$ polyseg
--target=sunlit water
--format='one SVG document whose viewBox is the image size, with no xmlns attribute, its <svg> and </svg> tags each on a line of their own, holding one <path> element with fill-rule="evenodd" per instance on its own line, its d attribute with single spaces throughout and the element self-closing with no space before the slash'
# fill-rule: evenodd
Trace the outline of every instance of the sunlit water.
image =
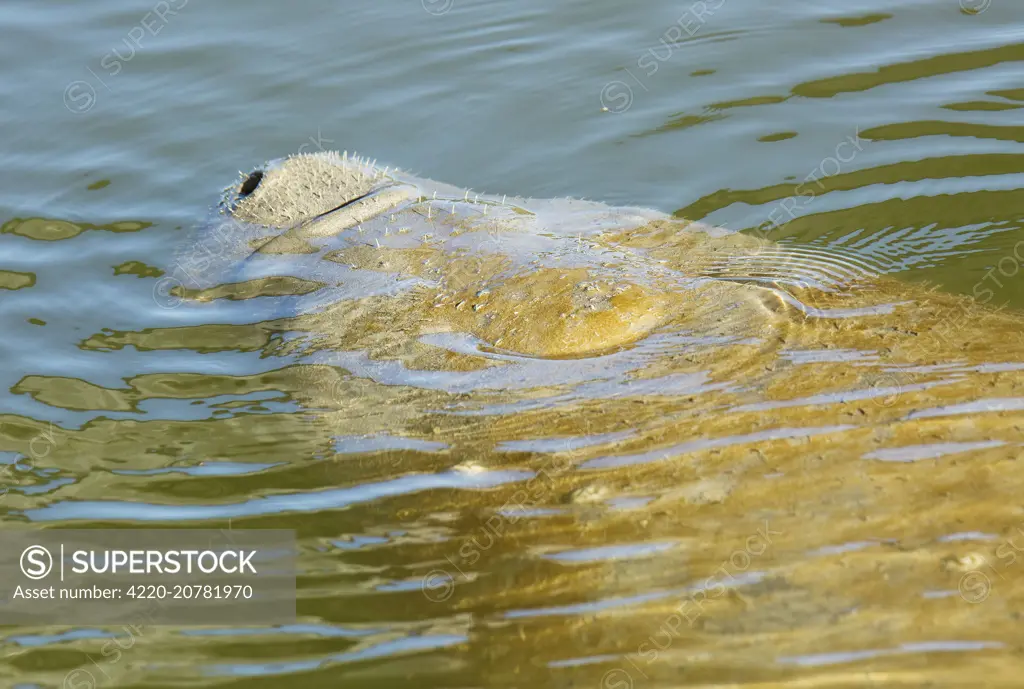
<svg viewBox="0 0 1024 689">
<path fill-rule="evenodd" d="M 1018 684 L 1022 564 L 1017 555 L 1024 393 L 1010 330 L 1000 359 L 966 351 L 993 338 L 983 330 L 962 335 L 964 352 L 893 370 L 869 342 L 794 333 L 777 358 L 792 372 L 786 395 L 752 389 L 751 363 L 703 353 L 723 341 L 664 332 L 624 351 L 558 362 L 506 356 L 519 384 L 475 370 L 458 357 L 479 344 L 453 335 L 432 341 L 453 354 L 449 367 L 424 372 L 338 341 L 317 342 L 281 319 L 295 314 L 293 293 L 194 305 L 166 299 L 159 282 L 240 171 L 297 151 L 356 149 L 424 176 L 484 192 L 542 198 L 571 196 L 642 207 L 768 237 L 794 255 L 833 256 L 832 271 L 879 273 L 1014 311 L 1024 307 L 1023 5 L 1009 0 L 931 0 L 797 3 L 709 0 L 697 4 L 433 0 L 342 7 L 320 2 L 13 2 L 0 9 L 0 123 L 6 133 L 0 167 L 0 304 L 4 322 L 0 441 L 4 526 L 173 526 L 295 529 L 301 543 L 297 624 L 270 628 L 148 628 L 116 659 L 105 651 L 122 630 L 78 627 L 2 629 L 0 685 L 25 687 L 646 686 L 795 683 L 807 686 Z M 872 371 L 873 384 L 841 378 L 851 371 Z"/>
</svg>

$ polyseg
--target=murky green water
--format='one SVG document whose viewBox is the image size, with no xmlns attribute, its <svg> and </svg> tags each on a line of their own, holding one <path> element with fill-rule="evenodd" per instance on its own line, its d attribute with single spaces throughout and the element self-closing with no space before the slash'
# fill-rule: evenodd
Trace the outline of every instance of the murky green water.
<svg viewBox="0 0 1024 689">
<path fill-rule="evenodd" d="M 297 625 L 258 629 L 148 629 L 112 661 L 109 628 L 4 628 L 0 634 L 0 685 L 28 687 L 586 686 L 761 685 L 849 686 L 970 682 L 1013 687 L 1022 665 L 1016 645 L 1024 577 L 993 550 L 1023 521 L 1014 491 L 1022 426 L 1019 380 L 986 380 L 1006 415 L 997 422 L 895 430 L 889 410 L 931 419 L 908 391 L 949 384 L 951 404 L 970 404 L 973 381 L 950 359 L 930 358 L 895 403 L 867 413 L 875 432 L 933 449 L 899 455 L 874 450 L 878 464 L 969 452 L 940 481 L 918 462 L 906 472 L 860 469 L 806 438 L 860 423 L 843 400 L 805 393 L 815 406 L 794 417 L 707 378 L 673 364 L 635 374 L 648 350 L 527 370 L 532 377 L 507 399 L 482 394 L 471 364 L 453 357 L 437 375 L 413 376 L 356 356 L 329 367 L 294 337 L 294 283 L 275 296 L 177 305 L 159 283 L 240 171 L 291 153 L 353 148 L 430 178 L 485 192 L 542 198 L 570 196 L 650 208 L 860 262 L 875 272 L 1016 311 L 1024 307 L 1024 119 L 1024 5 L 1008 0 L 650 3 L 416 0 L 345 7 L 310 0 L 288 3 L 115 0 L 100 4 L 12 0 L 1 9 L 0 302 L 4 323 L 0 439 L 3 526 L 177 526 L 296 529 L 301 545 Z M 685 634 L 664 631 L 677 604 L 716 576 L 728 576 Z M 980 603 L 958 576 L 974 553 L 997 563 L 987 574 L 999 595 Z M 529 509 L 512 517 L 502 511 L 519 489 L 531 494 Z M 982 329 L 956 345 L 964 350 L 995 338 Z M 748 415 L 720 421 L 726 401 Z M 1013 372 L 1016 359 L 984 360 Z M 779 455 L 778 439 L 798 438 Z"/>
</svg>

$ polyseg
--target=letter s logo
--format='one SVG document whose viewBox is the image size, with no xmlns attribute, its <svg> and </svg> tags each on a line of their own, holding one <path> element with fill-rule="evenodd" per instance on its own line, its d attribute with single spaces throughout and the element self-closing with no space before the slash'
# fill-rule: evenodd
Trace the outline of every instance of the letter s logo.
<svg viewBox="0 0 1024 689">
<path fill-rule="evenodd" d="M 39 580 L 45 578 L 52 571 L 53 561 L 52 556 L 45 547 L 38 545 L 32 545 L 25 549 L 22 554 L 20 560 L 20 564 L 23 574 L 30 579 L 35 580 Z"/>
</svg>

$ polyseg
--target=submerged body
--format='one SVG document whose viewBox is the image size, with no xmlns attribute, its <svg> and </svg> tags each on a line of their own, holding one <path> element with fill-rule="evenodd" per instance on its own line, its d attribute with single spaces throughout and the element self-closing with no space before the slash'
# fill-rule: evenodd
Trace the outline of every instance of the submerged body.
<svg viewBox="0 0 1024 689">
<path fill-rule="evenodd" d="M 399 475 L 478 477 L 480 490 L 429 490 L 396 500 L 396 517 L 364 513 L 363 520 L 436 525 L 446 537 L 395 547 L 406 578 L 421 581 L 423 617 L 443 616 L 489 659 L 465 673 L 468 684 L 542 681 L 574 658 L 573 681 L 600 688 L 678 682 L 683 667 L 692 683 L 736 681 L 755 667 L 762 680 L 803 678 L 811 686 L 971 682 L 974 671 L 959 661 L 961 647 L 1007 660 L 986 678 L 992 686 L 1016 682 L 1016 611 L 1024 602 L 1024 587 L 999 549 L 1024 517 L 1015 500 L 1024 486 L 1018 467 L 1024 433 L 1024 331 L 1021 318 L 961 298 L 916 288 L 860 269 L 853 259 L 814 255 L 639 209 L 619 209 L 582 201 L 542 201 L 483 196 L 378 168 L 360 159 L 321 155 L 291 158 L 250 177 L 228 196 L 222 221 L 205 239 L 208 259 L 184 281 L 196 301 L 228 299 L 273 303 L 274 319 L 210 334 L 210 340 L 249 337 L 264 354 L 299 357 L 285 379 L 317 414 L 317 432 L 329 438 L 402 438 L 404 450 L 364 454 L 361 463 L 348 462 L 342 441 L 330 481 L 388 481 Z M 977 572 L 1003 567 L 998 603 L 985 604 Z M 855 668 L 842 660 L 786 664 L 784 658 L 839 658 L 864 652 Z M 195 268 L 196 246 L 179 263 Z M 647 545 L 641 556 L 614 549 Z"/>
<path fill-rule="evenodd" d="M 600 204 L 567 199 L 546 201 L 488 197 L 395 173 L 390 175 L 362 161 L 333 155 L 295 156 L 248 178 L 231 212 L 235 219 L 271 229 L 271 236 L 254 241 L 249 264 L 274 263 L 283 255 L 299 256 L 323 278 L 329 261 L 340 266 L 333 271 L 336 282 L 358 285 L 344 294 L 366 296 L 381 273 L 395 276 L 393 290 L 404 297 L 388 306 L 394 329 L 409 333 L 409 318 L 418 323 L 422 333 L 447 331 L 468 334 L 493 347 L 518 354 L 545 357 L 579 357 L 634 343 L 660 327 L 700 310 L 702 302 L 725 298 L 735 301 L 735 307 L 759 310 L 765 295 L 744 287 L 701 278 L 645 257 L 642 252 L 615 242 L 615 236 L 625 230 L 668 220 L 663 214 L 643 209 L 613 208 Z M 736 314 L 749 324 L 758 316 Z M 733 234 L 732 243 L 742 244 L 744 238 Z M 721 238 L 725 234 L 702 228 Z"/>
</svg>

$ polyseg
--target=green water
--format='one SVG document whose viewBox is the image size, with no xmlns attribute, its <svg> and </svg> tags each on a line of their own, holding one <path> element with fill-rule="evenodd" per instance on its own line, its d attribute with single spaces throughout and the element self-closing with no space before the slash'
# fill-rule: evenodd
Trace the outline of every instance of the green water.
<svg viewBox="0 0 1024 689">
<path fill-rule="evenodd" d="M 355 150 L 430 178 L 484 192 L 542 198 L 570 196 L 643 207 L 861 260 L 877 272 L 1014 309 L 1024 308 L 1024 119 L 1024 5 L 1008 0 L 917 0 L 807 3 L 706 0 L 697 4 L 433 0 L 343 6 L 308 0 L 276 4 L 197 0 L 74 2 L 11 0 L 0 11 L 0 125 L 6 134 L 0 156 L 0 310 L 3 316 L 0 460 L 7 465 L 0 517 L 5 527 L 150 525 L 296 529 L 301 545 L 297 625 L 255 630 L 154 628 L 113 663 L 102 651 L 111 630 L 75 627 L 0 630 L 0 685 L 36 687 L 622 686 L 623 661 L 651 631 L 638 616 L 592 624 L 597 616 L 691 586 L 687 567 L 719 560 L 715 533 L 753 534 L 762 517 L 665 526 L 619 518 L 613 525 L 586 511 L 544 522 L 546 503 L 486 552 L 444 597 L 421 582 L 480 531 L 506 499 L 489 497 L 495 487 L 510 491 L 529 474 L 515 461 L 476 472 L 486 420 L 456 427 L 417 415 L 458 397 L 453 385 L 382 385 L 379 371 L 343 378 L 327 391 L 310 386 L 305 361 L 271 320 L 288 314 L 288 300 L 166 309 L 158 285 L 193 230 L 207 221 L 226 186 L 267 159 L 324 149 Z M 739 643 L 703 643 L 666 661 L 679 675 L 626 671 L 629 686 L 766 681 L 791 677 L 823 658 L 763 641 L 785 624 L 770 621 Z M 522 453 L 574 452 L 630 432 L 602 417 L 544 420 L 544 434 L 531 434 L 530 416 L 511 414 L 495 427 Z M 930 651 L 996 663 L 984 641 L 951 633 Z M 649 553 L 690 538 L 707 548 L 705 554 L 666 559 L 652 573 Z M 850 673 L 819 684 L 860 686 L 863 656 L 843 659 Z M 914 642 L 914 630 L 879 621 L 879 640 Z M 791 605 L 816 621 L 848 613 L 798 600 Z M 633 498 L 620 486 L 582 503 L 621 506 Z M 592 568 L 560 580 L 560 556 Z M 398 416 L 418 432 L 393 436 Z M 341 415 L 322 412 L 339 398 L 347 400 Z M 806 538 L 806 548 L 847 546 Z M 683 676 L 691 664 L 707 674 Z"/>
</svg>

